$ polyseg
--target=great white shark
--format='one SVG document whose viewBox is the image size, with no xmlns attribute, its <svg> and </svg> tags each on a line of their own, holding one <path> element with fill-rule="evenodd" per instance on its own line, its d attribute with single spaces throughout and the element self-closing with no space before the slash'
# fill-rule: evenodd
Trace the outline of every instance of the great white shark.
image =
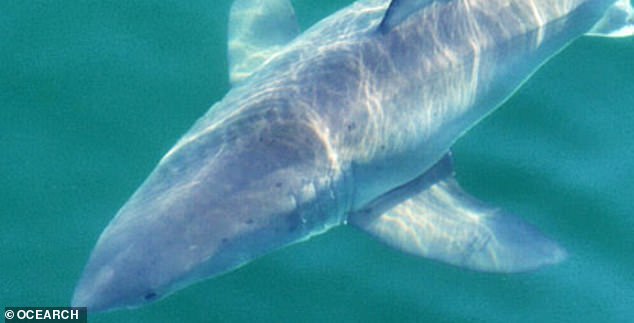
<svg viewBox="0 0 634 323">
<path fill-rule="evenodd" d="M 453 175 L 450 147 L 459 137 L 503 103 L 517 88 L 551 57 L 582 35 L 621 37 L 634 35 L 634 13 L 628 0 L 361 0 L 335 13 L 301 34 L 289 0 L 236 0 L 231 8 L 229 32 L 230 90 L 222 100 L 211 107 L 160 161 L 152 173 L 121 209 L 100 236 L 75 291 L 71 304 L 97 312 L 151 303 L 193 283 L 228 272 L 260 256 L 345 224 L 355 226 L 398 250 L 479 271 L 514 272 L 530 270 L 566 259 L 565 249 L 517 217 L 479 201 L 462 190 Z"/>
</svg>

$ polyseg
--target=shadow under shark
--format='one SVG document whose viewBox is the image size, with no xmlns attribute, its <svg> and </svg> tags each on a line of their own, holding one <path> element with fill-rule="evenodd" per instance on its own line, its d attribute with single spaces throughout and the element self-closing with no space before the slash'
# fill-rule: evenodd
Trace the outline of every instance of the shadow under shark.
<svg viewBox="0 0 634 323">
<path fill-rule="evenodd" d="M 300 34 L 289 0 L 237 0 L 231 9 L 229 35 L 230 76 L 234 88 L 179 140 L 101 234 L 76 289 L 71 305 L 88 307 L 91 312 L 146 305 L 195 282 L 225 273 L 269 252 L 348 223 L 405 252 L 480 271 L 517 272 L 563 261 L 567 254 L 561 247 L 515 216 L 488 206 L 463 192 L 454 179 L 449 148 L 465 132 L 501 104 L 545 61 L 584 33 L 601 36 L 630 36 L 634 31 L 629 1 L 587 0 L 364 0 L 352 4 Z"/>
</svg>

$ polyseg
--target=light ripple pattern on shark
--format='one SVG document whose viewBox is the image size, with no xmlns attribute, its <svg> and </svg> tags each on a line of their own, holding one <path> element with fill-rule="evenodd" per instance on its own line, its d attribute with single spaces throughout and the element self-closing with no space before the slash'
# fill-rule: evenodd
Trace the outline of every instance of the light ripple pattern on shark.
<svg viewBox="0 0 634 323">
<path fill-rule="evenodd" d="M 73 296 L 73 306 L 87 306 L 92 312 L 140 306 L 162 298 L 190 284 L 228 272 L 264 254 L 349 222 L 399 250 L 472 269 L 496 272 L 525 271 L 563 260 L 567 252 L 529 225 L 466 194 L 454 180 L 449 149 L 456 140 L 513 94 L 543 63 L 583 34 L 613 37 L 632 36 L 632 9 L 625 0 L 359 0 L 299 34 L 289 0 L 236 0 L 230 15 L 229 42 L 231 91 L 196 122 L 166 155 L 101 234 Z"/>
</svg>

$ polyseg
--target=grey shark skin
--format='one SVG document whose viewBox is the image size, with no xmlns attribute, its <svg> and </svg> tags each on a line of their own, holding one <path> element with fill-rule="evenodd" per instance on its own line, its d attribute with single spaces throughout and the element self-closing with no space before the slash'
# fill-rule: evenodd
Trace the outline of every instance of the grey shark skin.
<svg viewBox="0 0 634 323">
<path fill-rule="evenodd" d="M 478 201 L 461 190 L 454 178 L 449 148 L 464 133 L 507 99 L 539 66 L 576 38 L 588 33 L 603 36 L 628 36 L 632 34 L 632 12 L 629 2 L 609 0 L 362 0 L 335 13 L 299 36 L 289 0 L 238 0 L 232 5 L 229 49 L 232 90 L 192 127 L 168 153 L 101 234 L 76 289 L 72 306 L 87 306 L 91 312 L 141 306 L 164 297 L 192 283 L 225 273 L 269 252 L 348 223 L 401 251 L 480 271 L 511 272 L 530 270 L 565 259 L 565 250 L 517 217 Z"/>
</svg>

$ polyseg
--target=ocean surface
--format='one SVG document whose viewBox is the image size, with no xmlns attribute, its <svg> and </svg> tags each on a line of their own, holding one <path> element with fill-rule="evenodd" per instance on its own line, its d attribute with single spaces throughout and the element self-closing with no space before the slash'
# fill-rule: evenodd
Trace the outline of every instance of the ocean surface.
<svg viewBox="0 0 634 323">
<path fill-rule="evenodd" d="M 562 264 L 523 274 L 489 274 L 473 272 L 396 252 L 351 227 L 343 227 L 267 256 L 229 274 L 191 286 L 162 301 L 139 309 L 92 315 L 89 322 L 571 322 L 634 322 L 634 73 L 634 39 L 581 38 L 549 62 L 502 107 L 464 136 L 454 148 L 458 181 L 475 196 L 522 216 L 567 248 L 570 258 Z M 1 0 L 0 13 L 0 306 L 68 306 L 76 283 L 100 232 L 176 140 L 215 102 L 229 90 L 226 54 L 226 24 L 230 1 L 123 1 Z M 304 29 L 352 1 L 295 1 L 297 14 Z"/>
</svg>

